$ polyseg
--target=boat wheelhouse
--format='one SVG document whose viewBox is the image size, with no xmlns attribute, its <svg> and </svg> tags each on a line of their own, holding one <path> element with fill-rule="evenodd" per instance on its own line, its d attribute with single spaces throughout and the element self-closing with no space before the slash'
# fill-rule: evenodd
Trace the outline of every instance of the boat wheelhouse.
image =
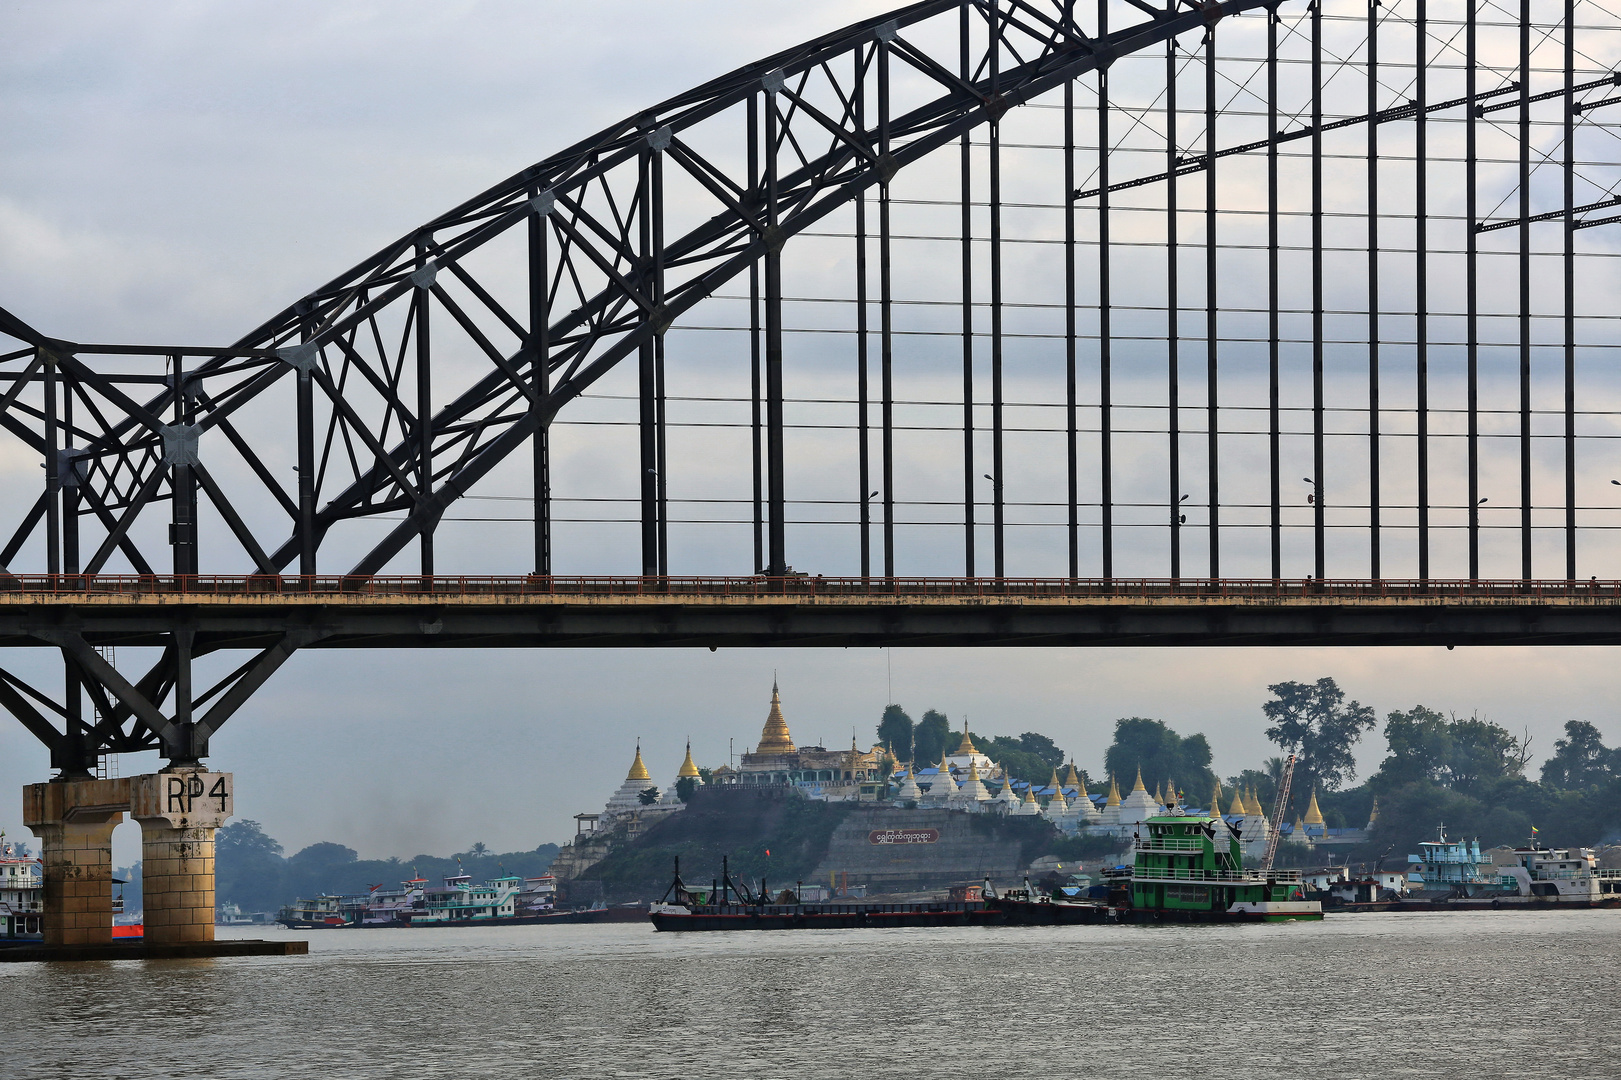
<svg viewBox="0 0 1621 1080">
<path fill-rule="evenodd" d="M 330 928 L 341 926 L 347 921 L 344 911 L 345 897 L 335 894 L 324 894 L 312 899 L 298 899 L 280 909 L 275 917 L 277 922 L 291 929 Z"/>
<path fill-rule="evenodd" d="M 14 854 L 15 848 L 9 844 L 0 849 L 0 938 L 15 938 L 34 939 L 42 936 L 42 919 L 44 910 L 42 865 L 38 859 Z"/>
<path fill-rule="evenodd" d="M 423 908 L 412 915 L 411 925 L 476 922 L 516 917 L 516 902 L 523 883 L 522 877 L 508 876 L 494 878 L 482 885 L 474 886 L 466 873 L 443 878 L 443 886 L 423 890 Z"/>
<path fill-rule="evenodd" d="M 556 910 L 557 880 L 553 874 L 547 873 L 535 877 L 525 878 L 517 899 L 518 914 L 525 916 L 537 916 L 553 914 Z"/>
<path fill-rule="evenodd" d="M 1299 870 L 1273 870 L 1261 873 L 1243 867 L 1241 839 L 1239 832 L 1216 817 L 1174 811 L 1145 821 L 1133 841 L 1134 862 L 1129 877 L 1131 918 L 1142 921 L 1277 921 L 1322 919 L 1321 903 L 1306 899 Z"/>
<path fill-rule="evenodd" d="M 1462 899 L 1481 897 L 1496 898 L 1515 895 L 1518 889 L 1505 885 L 1503 877 L 1481 853 L 1478 841 L 1448 840 L 1442 826 L 1437 829 L 1437 839 L 1419 843 L 1420 853 L 1408 856 L 1410 891 L 1416 898 L 1434 899 L 1440 896 Z"/>
<path fill-rule="evenodd" d="M 421 878 L 403 880 L 397 888 L 374 887 L 366 897 L 358 898 L 355 906 L 346 910 L 347 924 L 378 927 L 407 924 L 424 906 L 424 891 L 428 880 Z"/>
<path fill-rule="evenodd" d="M 1563 849 L 1543 847 L 1533 842 L 1531 846 L 1514 849 L 1515 863 L 1496 867 L 1505 888 L 1511 884 L 1520 897 L 1549 902 L 1589 904 L 1621 902 L 1621 870 L 1600 868 L 1594 850 L 1586 848 Z"/>
</svg>

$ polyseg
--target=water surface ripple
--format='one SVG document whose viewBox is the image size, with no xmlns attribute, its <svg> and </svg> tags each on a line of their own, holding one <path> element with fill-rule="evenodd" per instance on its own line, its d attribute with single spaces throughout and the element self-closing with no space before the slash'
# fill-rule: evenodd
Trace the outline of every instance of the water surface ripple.
<svg viewBox="0 0 1621 1080">
<path fill-rule="evenodd" d="M 1013 928 L 657 934 L 642 925 L 313 932 L 309 957 L 0 966 L 0 1073 L 21 1078 L 587 1077 L 660 1079 L 693 1076 L 930 1078 L 972 1075 L 1150 1077 L 1621 1076 L 1618 991 L 1621 911 L 1335 916 L 1319 924 L 1261 926 Z"/>
</svg>

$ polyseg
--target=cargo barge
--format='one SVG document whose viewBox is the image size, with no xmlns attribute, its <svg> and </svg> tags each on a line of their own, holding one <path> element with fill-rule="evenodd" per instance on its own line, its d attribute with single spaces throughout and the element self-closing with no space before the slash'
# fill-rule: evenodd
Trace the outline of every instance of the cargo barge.
<svg viewBox="0 0 1621 1080">
<path fill-rule="evenodd" d="M 905 903 L 799 903 L 793 893 L 780 894 L 774 901 L 764 879 L 756 887 L 731 878 L 727 859 L 723 859 L 722 875 L 707 892 L 691 890 L 680 877 L 679 859 L 675 860 L 675 876 L 660 902 L 651 905 L 648 915 L 656 931 L 702 931 L 878 928 L 999 925 L 1003 918 L 982 899 L 971 898 Z"/>
</svg>

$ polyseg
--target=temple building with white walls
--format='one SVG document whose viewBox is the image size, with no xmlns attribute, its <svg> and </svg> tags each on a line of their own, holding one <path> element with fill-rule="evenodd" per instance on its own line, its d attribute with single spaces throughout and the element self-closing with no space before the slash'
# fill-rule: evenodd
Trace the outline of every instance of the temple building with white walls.
<svg viewBox="0 0 1621 1080">
<path fill-rule="evenodd" d="M 980 779 L 1001 779 L 1003 774 L 999 766 L 973 744 L 967 728 L 967 719 L 965 716 L 962 737 L 956 750 L 944 758 L 954 772 L 966 774 L 971 768 L 977 769 Z"/>
<path fill-rule="evenodd" d="M 830 751 L 821 746 L 795 746 L 783 712 L 778 685 L 774 681 L 770 708 L 758 743 L 753 750 L 740 755 L 740 765 L 735 774 L 729 772 L 728 781 L 749 785 L 792 786 L 808 797 L 833 801 L 875 801 L 879 796 L 879 785 L 887 784 L 888 778 L 880 775 L 880 761 L 888 756 L 882 747 L 875 744 L 868 750 L 861 750 L 852 736 L 851 749 Z"/>
</svg>

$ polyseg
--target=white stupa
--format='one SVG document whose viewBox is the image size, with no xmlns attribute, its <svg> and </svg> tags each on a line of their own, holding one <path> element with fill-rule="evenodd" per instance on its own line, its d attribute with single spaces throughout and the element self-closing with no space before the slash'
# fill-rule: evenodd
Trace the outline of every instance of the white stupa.
<svg viewBox="0 0 1621 1080">
<path fill-rule="evenodd" d="M 924 794 L 918 786 L 914 768 L 909 764 L 906 769 L 904 782 L 893 798 L 895 802 L 903 805 L 909 802 L 915 804 L 924 798 Z"/>
<path fill-rule="evenodd" d="M 1061 824 L 1069 818 L 1069 807 L 1056 771 L 1054 768 L 1049 785 L 1053 790 L 1053 794 L 1044 810 L 1044 816 L 1056 824 Z"/>
<path fill-rule="evenodd" d="M 943 758 L 938 767 L 935 775 L 932 779 L 930 788 L 925 796 L 926 804 L 935 807 L 944 807 L 949 805 L 957 794 L 958 786 L 952 776 L 949 762 Z"/>
<path fill-rule="evenodd" d="M 1088 826 L 1096 824 L 1101 820 L 1101 813 L 1091 801 L 1084 782 L 1072 761 L 1069 765 L 1068 773 L 1064 781 L 1065 787 L 1073 791 L 1071 810 L 1076 815 L 1078 826 Z"/>
<path fill-rule="evenodd" d="M 1122 802 L 1115 779 L 1111 774 L 1110 781 L 1110 788 L 1104 808 L 1100 813 L 1098 825 L 1103 828 L 1118 831 L 1120 826 L 1120 809 Z"/>
<path fill-rule="evenodd" d="M 1269 839 L 1271 824 L 1263 808 L 1257 793 L 1252 788 L 1245 800 L 1245 813 L 1240 826 L 1241 839 L 1246 857 L 1259 858 L 1263 856 Z"/>
<path fill-rule="evenodd" d="M 999 812 L 1006 814 L 1015 813 L 1019 807 L 1020 801 L 1013 791 L 1011 778 L 1004 777 L 1002 789 L 991 802 L 993 807 Z"/>
<path fill-rule="evenodd" d="M 634 760 L 625 780 L 609 799 L 603 817 L 608 818 L 647 808 L 640 797 L 651 788 L 655 796 L 650 805 L 657 805 L 662 798 L 651 778 L 641 756 L 638 741 Z"/>
<path fill-rule="evenodd" d="M 1138 826 L 1152 817 L 1159 815 L 1161 811 L 1155 797 L 1148 792 L 1143 782 L 1139 767 L 1133 789 L 1120 803 L 1118 821 L 1121 826 Z"/>
<path fill-rule="evenodd" d="M 1026 788 L 1023 798 L 1014 812 L 1015 816 L 1039 816 L 1042 811 L 1034 796 L 1034 784 L 1029 784 Z"/>
<path fill-rule="evenodd" d="M 956 798 L 958 802 L 978 809 L 979 804 L 989 802 L 992 797 L 979 775 L 977 762 L 970 762 L 968 776 L 958 789 L 956 794 Z"/>
</svg>

